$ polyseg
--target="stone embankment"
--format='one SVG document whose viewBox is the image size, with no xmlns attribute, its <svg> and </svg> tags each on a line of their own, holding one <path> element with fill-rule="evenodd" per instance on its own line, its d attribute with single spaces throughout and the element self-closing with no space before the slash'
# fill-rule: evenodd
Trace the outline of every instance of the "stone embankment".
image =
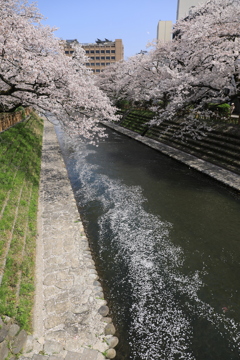
<svg viewBox="0 0 240 360">
<path fill-rule="evenodd" d="M 229 131 L 222 131 L 221 141 L 212 156 L 213 147 L 204 149 L 204 144 L 201 144 L 201 151 L 198 151 L 198 147 L 202 141 L 198 141 L 198 144 L 191 142 L 189 147 L 188 143 L 182 144 L 173 140 L 172 129 L 167 135 L 165 126 L 162 131 L 158 128 L 154 129 L 148 129 L 146 126 L 146 120 L 140 119 L 141 121 L 129 119 L 127 123 L 120 122 L 120 125 L 108 122 L 102 122 L 102 124 L 112 129 L 136 140 L 180 162 L 181 162 L 194 169 L 205 174 L 235 190 L 240 190 L 240 156 L 240 129 L 239 131 L 239 136 L 236 131 L 232 134 L 233 131 L 231 126 L 228 127 Z M 221 162 L 219 158 L 225 147 L 229 157 L 229 154 L 228 148 L 232 146 L 234 149 L 229 160 L 229 158 L 223 163 L 224 157 L 226 160 L 226 156 L 221 156 Z M 233 141 L 229 140 L 230 137 L 234 139 Z M 214 136 L 214 133 L 208 136 Z M 205 138 L 202 142 L 207 141 Z"/>
<path fill-rule="evenodd" d="M 131 113 L 126 113 L 117 125 L 130 130 L 139 134 L 144 137 L 152 139 L 183 151 L 231 171 L 240 174 L 240 126 L 238 116 L 234 115 L 230 118 L 228 123 L 219 122 L 211 123 L 211 130 L 204 130 L 204 135 L 194 139 L 192 135 L 185 133 L 184 137 L 180 135 L 184 126 L 180 121 L 164 121 L 159 125 L 155 125 L 149 126 L 149 121 L 152 119 L 153 115 L 147 115 L 130 112 Z"/>
<path fill-rule="evenodd" d="M 4 316 L 2 320 L 0 317 L 0 360 L 6 360 L 28 359 L 37 360 L 59 360 L 63 359 L 70 360 L 89 360 L 105 358 L 103 355 L 99 357 L 99 350 L 94 350 L 90 348 L 84 349 L 81 353 L 77 352 L 67 351 L 59 341 L 50 341 L 43 338 L 38 338 L 33 336 L 29 336 L 26 331 L 20 328 L 10 317 Z M 115 357 L 116 353 L 114 348 L 118 343 L 118 338 L 114 336 L 106 336 L 106 342 L 108 346 L 108 349 L 104 351 L 105 356 L 110 359 Z M 103 316 L 106 316 L 109 310 L 107 306 L 103 306 L 99 309 L 99 313 Z M 112 334 L 114 329 L 113 325 L 108 324 L 105 329 L 105 334 Z M 24 351 L 26 355 L 22 355 Z M 107 321 L 109 318 L 106 318 Z"/>
<path fill-rule="evenodd" d="M 111 359 L 116 356 L 115 346 L 118 342 L 118 338 L 114 336 L 115 328 L 109 315 L 109 310 L 103 296 L 102 289 L 84 230 L 79 215 L 53 126 L 45 120 L 39 206 L 39 233 L 36 252 L 36 294 L 34 314 L 34 333 L 28 336 L 7 318 L 3 321 L 0 336 L 0 360 L 10 359 L 31 360 L 102 360 L 107 358 Z"/>
</svg>

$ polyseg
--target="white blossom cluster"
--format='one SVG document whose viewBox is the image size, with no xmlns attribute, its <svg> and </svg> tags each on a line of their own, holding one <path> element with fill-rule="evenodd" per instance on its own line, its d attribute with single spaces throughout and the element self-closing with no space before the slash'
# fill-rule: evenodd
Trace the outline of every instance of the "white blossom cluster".
<svg viewBox="0 0 240 360">
<path fill-rule="evenodd" d="M 209 0 L 203 5 L 195 8 L 194 12 L 186 18 L 178 21 L 173 30 L 173 40 L 165 44 L 159 42 L 154 44 L 154 49 L 147 54 L 139 54 L 124 61 L 108 67 L 100 76 L 98 82 L 99 86 L 115 102 L 122 99 L 128 100 L 131 106 L 138 101 L 157 113 L 151 124 L 159 124 L 162 120 L 180 119 L 184 117 L 189 124 L 185 129 L 186 131 L 202 117 L 208 117 L 212 114 L 209 109 L 209 104 L 231 103 L 240 97 L 240 57 L 239 53 L 240 45 L 240 0 Z"/>
<path fill-rule="evenodd" d="M 24 0 L 0 0 L 0 112 L 12 111 L 19 106 L 31 106 L 39 112 L 48 112 L 54 114 L 67 131 L 81 134 L 91 140 L 95 135 L 104 136 L 103 130 L 97 125 L 100 119 L 116 119 L 114 110 L 109 99 L 94 83 L 94 77 L 91 71 L 86 68 L 85 64 L 87 60 L 85 53 L 80 45 L 76 45 L 73 57 L 66 57 L 60 39 L 54 36 L 55 29 L 41 24 L 43 17 L 39 12 L 35 4 L 29 4 Z"/>
</svg>

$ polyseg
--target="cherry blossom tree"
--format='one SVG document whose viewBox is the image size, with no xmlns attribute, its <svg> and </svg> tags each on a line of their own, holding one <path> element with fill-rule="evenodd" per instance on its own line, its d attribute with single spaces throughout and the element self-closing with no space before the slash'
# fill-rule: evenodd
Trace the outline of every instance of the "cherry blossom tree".
<svg viewBox="0 0 240 360">
<path fill-rule="evenodd" d="M 162 81 L 167 78 L 171 77 L 169 72 L 163 61 L 163 52 L 161 58 L 156 57 L 156 51 L 151 51 L 146 54 L 141 53 L 129 58 L 127 61 L 123 61 L 109 66 L 100 74 L 96 80 L 96 82 L 100 88 L 108 95 L 115 104 L 117 104 L 119 100 L 128 100 L 130 106 L 134 107 L 135 104 L 149 102 L 151 103 L 152 95 L 152 90 L 156 87 L 160 80 Z M 162 49 L 166 53 L 166 46 Z"/>
<path fill-rule="evenodd" d="M 209 104 L 214 103 L 221 104 L 227 102 L 231 102 L 239 97 L 240 93 L 239 74 L 238 62 L 240 58 L 239 56 L 240 42 L 240 2 L 237 0 L 210 0 L 204 5 L 199 7 L 186 18 L 178 22 L 175 27 L 175 38 L 172 44 L 171 56 L 169 58 L 169 68 L 174 71 L 174 79 L 169 86 L 171 93 L 169 104 L 167 108 L 160 112 L 165 118 L 180 116 L 190 113 L 189 118 L 196 119 L 196 113 L 208 111 Z M 161 91 L 161 84 L 158 90 Z"/>
<path fill-rule="evenodd" d="M 100 136 L 104 135 L 103 129 L 97 125 L 101 119 L 116 120 L 115 110 L 108 97 L 94 84 L 94 74 L 83 65 L 87 62 L 84 50 L 76 43 L 73 57 L 67 57 L 64 53 L 61 41 L 53 35 L 56 29 L 41 25 L 43 17 L 39 12 L 35 4 L 31 4 L 23 0 L 0 0 L 0 112 L 12 111 L 19 106 L 32 106 L 36 111 L 54 114 L 68 132 L 76 132 L 90 139 L 96 134 Z"/>
<path fill-rule="evenodd" d="M 113 92 L 118 88 L 115 95 L 120 94 L 129 100 L 148 101 L 150 109 L 154 111 L 156 115 L 151 124 L 158 124 L 163 120 L 184 119 L 185 124 L 184 131 L 202 126 L 201 118 L 213 115 L 209 108 L 209 104 L 217 104 L 230 103 L 239 99 L 240 93 L 240 57 L 239 53 L 240 45 L 240 0 L 209 0 L 203 5 L 195 8 L 189 16 L 177 22 L 174 28 L 174 40 L 166 44 L 157 43 L 155 49 L 142 57 L 138 55 L 111 69 L 111 88 Z M 108 95 L 108 78 L 110 74 L 106 69 L 99 79 L 99 85 Z M 119 88 L 124 91 L 119 92 Z"/>
</svg>

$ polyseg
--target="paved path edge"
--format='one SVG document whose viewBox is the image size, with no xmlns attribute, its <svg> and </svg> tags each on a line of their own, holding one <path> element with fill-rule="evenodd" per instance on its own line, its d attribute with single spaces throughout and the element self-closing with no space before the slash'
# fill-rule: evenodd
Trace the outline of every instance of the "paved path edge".
<svg viewBox="0 0 240 360">
<path fill-rule="evenodd" d="M 35 300 L 33 312 L 33 334 L 28 337 L 19 360 L 103 360 L 107 358 L 114 358 L 116 354 L 115 347 L 118 343 L 118 339 L 115 335 L 115 328 L 110 317 L 108 318 L 109 310 L 103 296 L 102 290 L 88 244 L 81 220 L 76 221 L 79 216 L 77 206 L 54 128 L 53 124 L 44 119 L 43 144 L 37 222 L 38 233 L 36 245 L 35 290 Z M 65 264 L 56 262 L 51 264 L 51 260 L 57 260 L 61 248 L 71 256 L 77 254 L 73 262 L 66 257 Z M 54 316 L 55 307 L 65 303 L 69 306 L 61 315 L 58 307 Z M 59 296 L 59 290 L 64 292 L 64 302 L 57 303 L 55 299 Z M 63 322 L 47 326 L 55 318 L 60 318 L 64 317 Z M 70 302 L 78 296 L 78 303 Z M 78 325 L 78 333 L 72 332 Z M 73 285 L 70 289 L 71 279 L 73 279 Z M 82 319 L 86 320 L 83 326 Z M 62 234 L 64 228 L 66 234 Z M 53 284 L 53 280 L 58 282 Z"/>
</svg>

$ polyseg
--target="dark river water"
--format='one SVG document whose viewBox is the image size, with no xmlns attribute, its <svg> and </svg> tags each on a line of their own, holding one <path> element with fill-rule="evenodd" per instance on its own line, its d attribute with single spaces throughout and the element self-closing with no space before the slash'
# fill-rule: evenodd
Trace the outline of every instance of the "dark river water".
<svg viewBox="0 0 240 360">
<path fill-rule="evenodd" d="M 69 175 L 103 288 L 120 341 L 117 347 L 117 360 L 194 360 L 240 360 L 240 199 L 239 195 L 211 179 L 135 141 L 108 129 L 108 139 L 100 142 L 98 147 L 86 144 L 79 139 L 74 143 L 58 130 L 58 135 Z"/>
</svg>

